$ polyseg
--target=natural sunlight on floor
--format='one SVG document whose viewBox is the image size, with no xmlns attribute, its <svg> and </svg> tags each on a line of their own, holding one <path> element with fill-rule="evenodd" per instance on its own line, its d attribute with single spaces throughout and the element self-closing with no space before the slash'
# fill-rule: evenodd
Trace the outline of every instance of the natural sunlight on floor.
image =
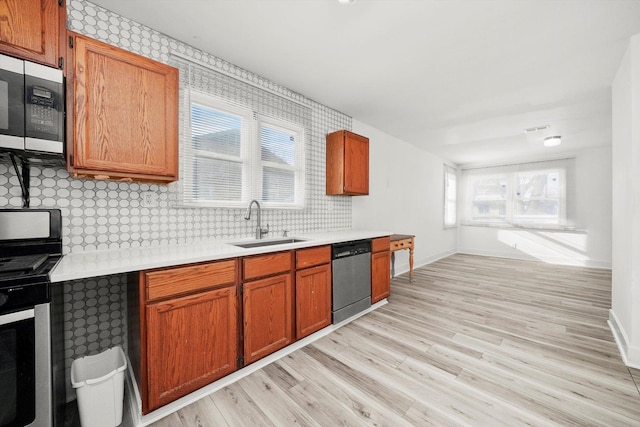
<svg viewBox="0 0 640 427">
<path fill-rule="evenodd" d="M 587 233 L 545 231 L 517 230 L 500 230 L 498 233 L 498 240 L 504 244 L 509 246 L 537 259 L 546 262 L 580 266 L 587 265 L 588 259 L 585 253 L 587 246 Z"/>
</svg>

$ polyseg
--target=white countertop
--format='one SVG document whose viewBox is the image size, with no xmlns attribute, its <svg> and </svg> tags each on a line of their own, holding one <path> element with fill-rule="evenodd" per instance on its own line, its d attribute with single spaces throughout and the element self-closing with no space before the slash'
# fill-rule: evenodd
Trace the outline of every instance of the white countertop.
<svg viewBox="0 0 640 427">
<path fill-rule="evenodd" d="M 298 234 L 288 237 L 305 240 L 300 242 L 250 248 L 244 248 L 232 245 L 232 243 L 249 242 L 257 241 L 250 238 L 238 239 L 210 240 L 187 244 L 122 249 L 116 250 L 85 252 L 65 255 L 50 274 L 50 282 L 59 282 L 170 266 L 281 251 L 322 245 L 355 240 L 387 236 L 394 233 L 365 230 L 345 230 L 341 231 L 302 234 Z M 270 238 L 263 241 L 285 239 L 283 238 Z"/>
</svg>

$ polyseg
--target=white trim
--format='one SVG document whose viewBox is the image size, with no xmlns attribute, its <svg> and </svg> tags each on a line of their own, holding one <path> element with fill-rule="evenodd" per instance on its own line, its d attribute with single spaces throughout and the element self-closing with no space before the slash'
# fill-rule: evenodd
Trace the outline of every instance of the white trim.
<svg viewBox="0 0 640 427">
<path fill-rule="evenodd" d="M 439 260 L 455 254 L 457 250 L 453 249 L 442 252 L 423 258 L 418 259 L 414 259 L 414 271 L 419 268 L 427 265 Z M 405 263 L 394 265 L 395 273 L 394 279 L 399 277 L 397 276 L 410 272 L 410 267 L 408 261 Z"/>
<path fill-rule="evenodd" d="M 550 257 L 543 261 L 533 256 L 519 256 L 513 252 L 489 250 L 481 250 L 469 248 L 458 248 L 457 253 L 463 254 L 483 256 L 488 256 L 500 258 L 513 259 L 531 261 L 537 261 L 544 262 L 556 265 L 562 265 L 584 267 L 588 268 L 605 269 L 611 270 L 612 266 L 611 261 L 587 260 L 576 262 L 572 262 L 570 259 L 557 257 Z"/>
<path fill-rule="evenodd" d="M 301 348 L 318 340 L 347 324 L 368 313 L 388 303 L 386 298 L 361 312 L 338 324 L 331 325 L 288 346 L 235 372 L 224 377 L 194 392 L 145 415 L 141 415 L 141 402 L 138 390 L 135 384 L 131 363 L 128 364 L 130 373 L 130 377 L 135 393 L 129 393 L 129 397 L 132 413 L 133 425 L 137 427 L 146 426 L 155 422 L 233 383 Z"/>
<path fill-rule="evenodd" d="M 637 369 L 640 369 L 640 348 L 628 345 L 629 341 L 623 327 L 612 309 L 609 309 L 609 318 L 608 323 L 618 348 L 624 364 L 629 367 Z"/>
</svg>

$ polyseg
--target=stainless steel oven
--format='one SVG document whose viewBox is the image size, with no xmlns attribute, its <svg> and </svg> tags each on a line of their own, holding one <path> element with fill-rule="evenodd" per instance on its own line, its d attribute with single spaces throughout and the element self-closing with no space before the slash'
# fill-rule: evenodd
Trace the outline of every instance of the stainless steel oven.
<svg viewBox="0 0 640 427">
<path fill-rule="evenodd" d="M 50 303 L 36 305 L 32 308 L 0 316 L 0 390 L 3 390 L 3 397 L 0 401 L 0 426 L 52 426 L 52 388 L 50 387 L 51 357 L 50 343 L 51 337 L 49 326 Z"/>
<path fill-rule="evenodd" d="M 65 404 L 62 302 L 62 287 L 49 284 L 48 275 L 61 256 L 60 224 L 60 210 L 0 209 L 0 427 L 51 426 L 62 426 Z"/>
</svg>

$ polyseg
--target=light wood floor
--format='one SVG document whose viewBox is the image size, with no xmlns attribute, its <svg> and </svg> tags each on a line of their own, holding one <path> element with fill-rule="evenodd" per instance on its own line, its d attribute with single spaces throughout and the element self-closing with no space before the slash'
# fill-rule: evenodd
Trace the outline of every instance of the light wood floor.
<svg viewBox="0 0 640 427">
<path fill-rule="evenodd" d="M 415 283 L 410 284 L 405 275 L 393 280 L 389 304 L 357 320 L 322 339 L 158 422 L 153 426 L 280 426 L 303 425 L 336 426 L 386 425 L 491 426 L 549 425 L 604 426 L 640 426 L 640 393 L 632 375 L 640 382 L 640 372 L 624 367 L 607 324 L 611 283 L 611 271 L 546 265 L 542 263 L 463 255 L 455 255 L 416 270 Z"/>
</svg>

